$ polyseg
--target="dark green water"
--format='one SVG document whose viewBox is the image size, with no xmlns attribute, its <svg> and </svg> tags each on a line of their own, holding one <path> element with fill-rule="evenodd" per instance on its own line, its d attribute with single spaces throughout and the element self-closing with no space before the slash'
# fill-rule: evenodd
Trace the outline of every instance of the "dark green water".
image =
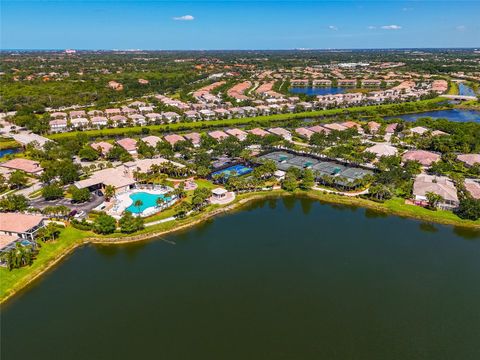
<svg viewBox="0 0 480 360">
<path fill-rule="evenodd" d="M 87 247 L 80 249 L 42 280 L 2 308 L 1 359 L 170 359 L 444 359 L 480 359 L 480 240 L 478 235 L 439 225 L 426 225 L 412 220 L 383 216 L 361 209 L 325 205 L 305 199 L 287 198 L 257 202 L 245 211 L 217 218 L 212 222 L 166 237 L 169 242 L 158 241 L 119 247 Z"/>
</svg>

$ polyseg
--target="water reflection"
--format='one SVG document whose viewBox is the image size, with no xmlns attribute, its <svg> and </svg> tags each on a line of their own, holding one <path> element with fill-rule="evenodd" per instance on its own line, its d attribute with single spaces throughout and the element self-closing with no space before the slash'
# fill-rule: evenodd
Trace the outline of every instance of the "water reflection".
<svg viewBox="0 0 480 360">
<path fill-rule="evenodd" d="M 283 204 L 286 209 L 290 211 L 294 209 L 295 208 L 295 204 L 297 200 L 297 198 L 296 197 L 292 195 L 293 196 L 284 196 L 282 199 Z"/>
<path fill-rule="evenodd" d="M 434 233 L 438 232 L 438 229 L 433 223 L 423 222 L 419 224 L 419 228 L 423 231 L 427 232 Z"/>
<path fill-rule="evenodd" d="M 276 198 L 271 198 L 269 199 L 268 200 L 268 205 L 269 209 L 273 210 L 276 209 L 278 201 L 278 199 Z"/>
<path fill-rule="evenodd" d="M 313 204 L 313 201 L 310 199 L 303 197 L 301 199 L 300 197 L 300 202 L 303 214 L 306 215 L 307 215 L 311 212 Z"/>
<path fill-rule="evenodd" d="M 480 230 L 463 227 L 459 227 L 455 226 L 452 231 L 457 235 L 465 239 L 470 240 L 480 240 Z"/>
<path fill-rule="evenodd" d="M 387 213 L 373 209 L 369 208 L 366 208 L 364 213 L 365 217 L 370 219 L 379 218 L 387 218 L 389 215 Z"/>
<path fill-rule="evenodd" d="M 120 250 L 120 247 L 117 245 L 96 245 L 94 246 L 98 254 L 105 258 L 111 258 L 116 256 Z"/>
</svg>

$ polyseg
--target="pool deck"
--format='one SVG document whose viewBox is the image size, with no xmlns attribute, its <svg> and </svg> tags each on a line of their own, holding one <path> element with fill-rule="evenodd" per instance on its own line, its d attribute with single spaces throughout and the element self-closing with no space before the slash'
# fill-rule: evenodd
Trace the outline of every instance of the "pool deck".
<svg viewBox="0 0 480 360">
<path fill-rule="evenodd" d="M 159 189 L 146 189 L 138 188 L 115 196 L 115 205 L 107 212 L 112 216 L 116 218 L 120 218 L 126 209 L 133 204 L 133 201 L 130 197 L 130 195 L 142 192 L 154 195 L 163 195 L 173 190 L 174 189 L 169 188 Z M 149 207 L 144 210 L 140 213 L 133 213 L 134 216 L 140 216 L 145 217 L 159 212 L 164 209 L 169 207 L 176 202 L 176 198 L 173 196 L 172 200 L 166 203 L 160 207 L 155 206 Z"/>
</svg>

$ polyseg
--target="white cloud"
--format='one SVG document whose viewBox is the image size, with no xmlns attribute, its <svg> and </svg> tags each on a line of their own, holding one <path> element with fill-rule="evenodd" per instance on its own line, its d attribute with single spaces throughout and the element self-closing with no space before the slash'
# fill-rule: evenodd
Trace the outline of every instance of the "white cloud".
<svg viewBox="0 0 480 360">
<path fill-rule="evenodd" d="M 338 27 L 333 25 L 328 26 L 329 29 L 335 31 L 339 30 L 338 29 Z"/>
<path fill-rule="evenodd" d="M 372 30 L 376 29 L 376 26 L 368 26 L 367 28 L 370 30 Z"/>
<path fill-rule="evenodd" d="M 191 15 L 185 15 L 183 16 L 177 17 L 173 17 L 173 20 L 180 21 L 190 21 L 194 20 L 194 17 Z"/>
<path fill-rule="evenodd" d="M 402 27 L 398 25 L 385 25 L 380 27 L 382 28 L 380 29 L 389 30 L 398 30 L 402 29 Z"/>
<path fill-rule="evenodd" d="M 405 7 L 401 9 L 403 10 L 401 11 L 408 12 L 406 11 L 411 11 L 414 9 L 410 7 Z"/>
<path fill-rule="evenodd" d="M 456 28 L 457 31 L 461 31 L 462 32 L 467 30 L 467 27 L 464 25 L 460 25 L 456 27 Z"/>
</svg>

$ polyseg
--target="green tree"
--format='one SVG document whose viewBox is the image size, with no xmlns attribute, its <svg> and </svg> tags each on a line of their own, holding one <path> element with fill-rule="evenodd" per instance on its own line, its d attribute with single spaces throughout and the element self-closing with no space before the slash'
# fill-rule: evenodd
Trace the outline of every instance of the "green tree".
<svg viewBox="0 0 480 360">
<path fill-rule="evenodd" d="M 198 210 L 198 209 L 202 208 L 206 205 L 209 198 L 211 197 L 212 193 L 210 189 L 206 188 L 200 188 L 200 187 L 196 189 L 195 188 L 192 199 L 192 204 L 194 208 Z"/>
<path fill-rule="evenodd" d="M 389 199 L 393 196 L 392 192 L 388 186 L 381 184 L 377 184 L 372 186 L 369 188 L 369 194 L 370 196 L 378 201 L 384 201 Z"/>
<path fill-rule="evenodd" d="M 160 208 L 165 203 L 165 199 L 163 197 L 159 196 L 158 198 L 157 196 L 156 202 L 156 206 Z"/>
<path fill-rule="evenodd" d="M 80 189 L 75 186 L 71 186 L 69 190 L 72 196 L 72 200 L 75 202 L 80 203 L 89 201 L 91 197 L 91 194 L 88 188 L 86 188 Z"/>
<path fill-rule="evenodd" d="M 300 188 L 303 190 L 308 190 L 312 188 L 314 186 L 315 182 L 315 181 L 314 175 L 312 171 L 313 170 L 307 169 L 303 171 L 302 179 L 300 184 Z"/>
<path fill-rule="evenodd" d="M 59 229 L 58 225 L 53 222 L 50 222 L 44 227 L 39 230 L 37 234 L 37 239 L 44 241 L 44 242 L 50 240 L 55 240 L 55 238 L 57 238 L 60 233 L 60 229 Z"/>
<path fill-rule="evenodd" d="M 27 209 L 28 207 L 28 201 L 26 197 L 22 195 L 12 194 L 10 194 L 0 199 L 0 209 L 4 211 L 23 211 Z"/>
<path fill-rule="evenodd" d="M 143 218 L 139 217 L 134 217 L 131 212 L 127 211 L 126 210 L 124 214 L 122 217 L 119 221 L 120 228 L 122 233 L 131 233 L 135 232 L 144 228 L 144 222 Z"/>
<path fill-rule="evenodd" d="M 27 176 L 23 171 L 17 170 L 11 173 L 8 181 L 10 186 L 14 188 L 21 188 L 25 187 L 28 181 L 28 177 Z"/>
<path fill-rule="evenodd" d="M 188 202 L 187 201 L 183 201 L 182 203 L 178 205 L 175 209 L 175 216 L 178 218 L 185 218 L 188 212 L 192 209 L 192 205 Z"/>
<path fill-rule="evenodd" d="M 429 208 L 432 209 L 437 209 L 438 206 L 440 202 L 441 202 L 444 200 L 441 195 L 431 192 L 427 192 L 426 195 L 427 200 Z"/>
<path fill-rule="evenodd" d="M 90 161 L 94 161 L 98 159 L 100 155 L 101 154 L 90 146 L 88 145 L 79 151 L 78 155 L 82 161 L 83 160 Z"/>
<path fill-rule="evenodd" d="M 58 199 L 63 197 L 64 193 L 63 188 L 56 183 L 52 183 L 52 184 L 44 186 L 42 189 L 42 196 L 43 196 L 45 200 L 53 200 Z"/>
<path fill-rule="evenodd" d="M 480 200 L 477 200 L 470 197 L 465 197 L 460 200 L 460 204 L 458 210 L 457 208 L 456 213 L 460 218 L 464 219 L 475 220 L 473 221 L 480 219 Z"/>
<path fill-rule="evenodd" d="M 15 268 L 19 268 L 25 266 L 31 265 L 35 257 L 38 252 L 33 246 L 28 245 L 24 245 L 17 243 L 15 247 L 9 251 L 2 253 L 1 257 L 3 262 L 5 262 L 9 270 L 11 270 Z"/>
<path fill-rule="evenodd" d="M 115 196 L 116 189 L 115 188 L 113 185 L 108 185 L 105 187 L 104 194 L 105 198 L 108 200 L 109 200 L 114 196 Z"/>
<path fill-rule="evenodd" d="M 289 173 L 287 173 L 284 180 L 282 181 L 281 186 L 284 190 L 291 192 L 295 191 L 297 187 L 297 180 L 293 174 Z"/>
<path fill-rule="evenodd" d="M 98 215 L 93 224 L 93 228 L 94 232 L 101 234 L 108 234 L 113 233 L 116 229 L 116 221 L 113 217 L 108 215 L 105 213 L 100 213 L 102 214 Z"/>
<path fill-rule="evenodd" d="M 134 204 L 134 205 L 138 210 L 140 213 L 140 209 L 143 204 L 143 201 L 139 199 L 135 201 Z"/>
</svg>

